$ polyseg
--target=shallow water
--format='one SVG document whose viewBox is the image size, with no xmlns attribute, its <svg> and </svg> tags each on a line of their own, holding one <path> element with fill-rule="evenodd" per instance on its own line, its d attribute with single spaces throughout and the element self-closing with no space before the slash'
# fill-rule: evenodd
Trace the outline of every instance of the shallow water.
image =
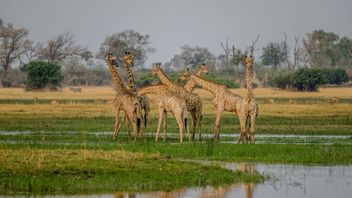
<svg viewBox="0 0 352 198">
<path fill-rule="evenodd" d="M 71 197 L 89 197 L 93 198 L 97 197 L 132 198 L 130 197 L 141 198 L 170 198 L 197 197 L 201 198 L 206 197 L 217 197 L 256 198 L 270 197 L 271 198 L 331 198 L 342 198 L 351 197 L 352 191 L 352 166 L 311 166 L 274 164 L 276 165 L 265 164 L 231 163 L 204 161 L 195 161 L 204 164 L 216 164 L 232 170 L 237 170 L 246 171 L 251 174 L 255 170 L 270 176 L 270 179 L 261 184 L 236 184 L 222 187 L 188 188 L 180 189 L 167 192 L 150 192 L 142 193 L 118 192 L 111 194 L 98 194 L 92 195 L 70 196 Z M 46 197 L 64 197 L 62 196 L 43 196 Z"/>
<path fill-rule="evenodd" d="M 352 139 L 352 135 L 305 135 L 285 134 L 256 134 L 255 136 L 256 140 L 258 138 L 299 138 L 305 139 L 310 138 L 316 138 L 335 139 L 348 139 L 348 138 Z M 45 132 L 23 131 L 6 131 L 0 130 L 0 135 L 31 135 L 40 133 L 47 134 L 56 134 L 75 135 L 84 133 L 88 135 L 108 135 L 112 136 L 113 132 L 102 131 L 92 132 L 79 132 L 75 131 L 55 132 L 57 131 L 49 132 L 45 131 Z M 232 138 L 236 139 L 240 136 L 237 134 L 221 134 L 221 138 Z M 167 137 L 174 137 L 178 138 L 180 134 L 176 133 L 166 133 Z M 202 137 L 207 138 L 213 138 L 214 134 L 202 134 Z M 150 132 L 146 131 L 145 134 L 154 136 L 154 132 Z M 120 136 L 127 136 L 127 132 L 120 132 Z"/>
</svg>

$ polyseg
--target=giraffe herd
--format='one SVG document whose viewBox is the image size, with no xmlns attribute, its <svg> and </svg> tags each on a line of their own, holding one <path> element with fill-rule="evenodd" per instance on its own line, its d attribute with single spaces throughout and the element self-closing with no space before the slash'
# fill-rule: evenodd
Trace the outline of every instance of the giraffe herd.
<svg viewBox="0 0 352 198">
<path fill-rule="evenodd" d="M 202 122 L 202 110 L 203 104 L 201 98 L 198 94 L 192 92 L 197 85 L 213 95 L 213 103 L 216 116 L 214 130 L 215 140 L 219 141 L 220 137 L 221 119 L 224 111 L 231 112 L 238 116 L 240 121 L 240 136 L 238 141 L 243 143 L 247 142 L 254 143 L 255 119 L 258 113 L 258 107 L 255 101 L 252 91 L 251 71 L 253 62 L 253 56 L 245 57 L 243 60 L 246 66 L 247 97 L 243 97 L 232 92 L 224 85 L 216 82 L 205 79 L 200 75 L 203 73 L 208 74 L 208 67 L 204 64 L 200 66 L 198 72 L 194 74 L 187 69 L 181 74 L 181 79 L 187 80 L 186 85 L 182 86 L 172 81 L 161 67 L 161 63 L 156 63 L 152 71 L 153 75 L 157 75 L 161 82 L 159 84 L 147 86 L 139 89 L 135 88 L 135 83 L 131 67 L 133 64 L 133 56 L 130 52 L 126 52 L 122 58 L 118 58 L 111 53 L 106 56 L 106 61 L 111 72 L 115 94 L 114 105 L 115 103 L 115 121 L 114 140 L 118 137 L 119 130 L 123 124 L 125 118 L 128 132 L 128 137 L 130 141 L 129 123 L 131 122 L 134 132 L 134 141 L 135 143 L 139 134 L 143 140 L 143 132 L 148 120 L 150 120 L 150 100 L 147 94 L 152 94 L 157 96 L 157 104 L 159 117 L 155 141 L 158 141 L 159 134 L 162 122 L 164 130 L 164 142 L 166 142 L 167 116 L 168 111 L 172 113 L 176 121 L 179 128 L 180 138 L 180 143 L 183 143 L 183 134 L 184 128 L 187 132 L 188 142 L 190 142 L 190 132 L 187 119 L 187 111 L 191 116 L 193 125 L 192 136 L 193 140 L 197 131 L 199 140 L 201 140 Z M 118 67 L 117 61 L 122 61 L 125 67 L 124 68 L 128 78 L 128 86 L 124 84 L 115 68 Z M 124 112 L 125 116 L 120 119 L 119 115 L 120 111 Z M 144 111 L 144 116 L 141 112 Z"/>
</svg>

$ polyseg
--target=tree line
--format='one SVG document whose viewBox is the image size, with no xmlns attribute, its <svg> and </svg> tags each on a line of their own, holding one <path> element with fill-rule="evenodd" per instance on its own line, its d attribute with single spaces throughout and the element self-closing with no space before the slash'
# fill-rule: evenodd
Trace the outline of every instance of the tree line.
<svg viewBox="0 0 352 198">
<path fill-rule="evenodd" d="M 1 66 L 0 73 L 1 86 L 19 86 L 23 85 L 32 86 L 35 79 L 31 79 L 32 74 L 37 75 L 45 68 L 34 65 L 46 64 L 50 68 L 56 68 L 54 72 L 43 72 L 58 74 L 54 81 L 50 83 L 54 86 L 61 85 L 73 85 L 78 86 L 87 85 L 94 86 L 109 85 L 111 81 L 109 73 L 105 66 L 104 57 L 107 52 L 113 52 L 115 56 L 120 56 L 126 51 L 131 51 L 135 59 L 134 69 L 139 71 L 136 76 L 137 84 L 144 85 L 156 81 L 149 74 L 148 68 L 144 65 L 149 55 L 155 51 L 151 44 L 149 34 L 144 35 L 133 30 L 127 30 L 107 36 L 101 45 L 99 51 L 95 54 L 76 42 L 74 36 L 69 32 L 60 34 L 45 42 L 36 43 L 30 39 L 28 30 L 22 27 L 16 27 L 12 24 L 6 23 L 0 19 L 0 62 Z M 223 82 L 231 87 L 244 86 L 245 68 L 241 60 L 244 55 L 261 52 L 254 65 L 253 79 L 257 86 L 271 86 L 284 87 L 279 81 L 288 73 L 293 73 L 304 68 L 314 69 L 319 68 L 340 68 L 350 76 L 352 75 L 352 38 L 340 36 L 332 32 L 326 32 L 322 30 L 316 30 L 306 34 L 305 38 L 300 39 L 295 36 L 292 40 L 294 45 L 290 47 L 288 35 L 284 32 L 281 42 L 269 42 L 261 49 L 257 49 L 257 41 L 261 39 L 259 34 L 245 49 L 236 48 L 235 44 L 230 44 L 228 40 L 218 43 L 224 53 L 215 56 L 207 47 L 185 45 L 181 46 L 181 53 L 175 55 L 168 61 L 164 63 L 165 70 L 177 80 L 178 73 L 187 66 L 193 69 L 203 63 L 207 64 L 212 74 L 208 78 L 215 79 Z M 287 83 L 285 87 L 292 87 L 293 83 Z M 343 82 L 350 79 L 343 77 Z M 28 71 L 36 68 L 39 71 Z"/>
</svg>

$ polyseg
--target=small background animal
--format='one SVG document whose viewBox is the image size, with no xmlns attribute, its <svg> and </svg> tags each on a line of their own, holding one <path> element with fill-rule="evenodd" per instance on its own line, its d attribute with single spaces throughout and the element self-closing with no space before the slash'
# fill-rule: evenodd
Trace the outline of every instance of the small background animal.
<svg viewBox="0 0 352 198">
<path fill-rule="evenodd" d="M 69 90 L 73 92 L 81 92 L 82 91 L 81 87 L 71 87 Z"/>
</svg>

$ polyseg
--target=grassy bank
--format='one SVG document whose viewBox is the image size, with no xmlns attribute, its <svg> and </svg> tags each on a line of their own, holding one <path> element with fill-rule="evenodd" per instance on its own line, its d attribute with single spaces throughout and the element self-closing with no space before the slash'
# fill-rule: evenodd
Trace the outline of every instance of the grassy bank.
<svg viewBox="0 0 352 198">
<path fill-rule="evenodd" d="M 119 150 L 109 150 L 111 151 L 80 149 L 36 149 L 22 148 L 20 149 L 0 149 L 0 194 L 54 194 L 59 193 L 74 194 L 125 191 L 147 191 L 168 190 L 191 186 L 222 185 L 245 181 L 257 182 L 263 179 L 260 175 L 249 175 L 243 172 L 235 172 L 212 166 L 207 166 L 165 158 L 157 153 L 149 154 Z"/>
<path fill-rule="evenodd" d="M 238 162 L 253 162 L 276 163 L 322 164 L 328 164 L 332 165 L 343 164 L 352 164 L 352 145 L 333 144 L 329 145 L 315 144 L 302 145 L 288 144 L 257 144 L 253 145 L 241 144 L 221 144 L 211 141 L 200 143 L 183 144 L 173 143 L 164 144 L 162 143 L 155 143 L 151 140 L 147 141 L 148 142 L 135 144 L 131 143 L 116 143 L 109 141 L 100 141 L 88 143 L 84 142 L 73 144 L 62 144 L 58 143 L 48 144 L 43 144 L 39 142 L 33 143 L 21 143 L 21 140 L 16 144 L 2 144 L 2 148 L 11 149 L 31 148 L 34 149 L 77 149 L 86 148 L 96 150 L 121 150 L 159 155 L 162 157 L 167 157 L 185 159 L 214 160 Z"/>
</svg>

